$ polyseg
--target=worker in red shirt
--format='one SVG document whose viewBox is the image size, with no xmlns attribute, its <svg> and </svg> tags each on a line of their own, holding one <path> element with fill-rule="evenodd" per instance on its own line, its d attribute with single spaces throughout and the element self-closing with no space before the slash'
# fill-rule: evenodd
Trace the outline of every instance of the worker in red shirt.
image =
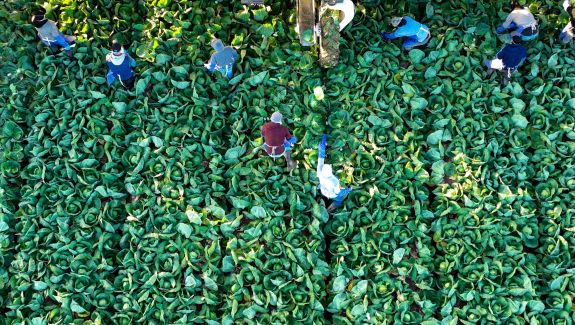
<svg viewBox="0 0 575 325">
<path fill-rule="evenodd" d="M 282 114 L 278 112 L 274 112 L 271 117 L 271 122 L 268 122 L 263 125 L 261 131 L 262 137 L 264 141 L 263 148 L 270 157 L 278 158 L 284 155 L 286 159 L 288 172 L 292 170 L 295 166 L 291 158 L 291 146 L 294 145 L 297 140 L 295 136 L 291 135 L 287 127 L 282 124 Z"/>
</svg>

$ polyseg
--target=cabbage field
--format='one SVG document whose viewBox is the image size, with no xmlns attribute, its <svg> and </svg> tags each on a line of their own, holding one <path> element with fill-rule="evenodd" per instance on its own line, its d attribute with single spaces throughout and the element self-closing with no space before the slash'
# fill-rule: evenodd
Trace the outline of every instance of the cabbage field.
<svg viewBox="0 0 575 325">
<path fill-rule="evenodd" d="M 484 59 L 492 59 L 505 42 L 494 31 L 509 13 L 508 1 L 444 0 L 424 1 L 358 0 L 354 21 L 341 33 L 340 64 L 331 69 L 319 68 L 317 47 L 302 47 L 294 30 L 296 9 L 294 0 L 266 0 L 266 6 L 245 7 L 239 0 L 38 0 L 0 1 L 0 324 L 454 324 L 572 324 L 574 319 L 575 269 L 575 55 L 570 44 L 562 45 L 557 36 L 569 20 L 559 1 L 539 0 L 528 2 L 542 29 L 538 40 L 527 43 L 528 58 L 509 84 L 503 85 L 499 76 L 485 77 Z M 325 202 L 316 187 L 317 144 L 323 132 L 329 134 L 327 155 L 343 185 L 355 188 L 338 210 L 328 216 Z M 298 140 L 292 155 L 298 166 L 287 174 L 285 159 L 270 159 L 261 149 L 260 127 L 276 109 Z M 72 60 L 63 53 L 54 55 L 38 40 L 29 15 L 41 4 L 64 33 L 78 37 Z M 391 30 L 390 17 L 406 13 L 431 27 L 432 38 L 427 47 L 405 52 L 399 40 L 383 42 L 378 33 Z M 123 42 L 138 64 L 134 90 L 107 86 L 105 58 L 113 38 Z M 239 51 L 232 80 L 205 70 L 214 36 Z M 323 100 L 313 94 L 323 88 Z"/>
</svg>

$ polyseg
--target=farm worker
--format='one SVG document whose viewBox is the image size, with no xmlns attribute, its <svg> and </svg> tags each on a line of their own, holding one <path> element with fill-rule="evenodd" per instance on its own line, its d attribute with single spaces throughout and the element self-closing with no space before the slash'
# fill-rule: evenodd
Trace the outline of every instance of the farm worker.
<svg viewBox="0 0 575 325">
<path fill-rule="evenodd" d="M 570 17 L 570 21 L 561 32 L 559 37 L 562 42 L 566 44 L 572 40 L 575 34 L 574 28 L 575 26 L 575 11 L 572 4 L 571 0 L 565 0 L 563 4 L 563 6 L 566 11 L 569 15 Z"/>
<path fill-rule="evenodd" d="M 519 2 L 515 0 L 511 2 L 512 11 L 503 24 L 497 27 L 496 32 L 498 35 L 506 32 L 510 32 L 511 37 L 516 36 L 520 36 L 523 41 L 528 41 L 537 38 L 539 30 L 535 17 L 531 13 L 528 7 L 523 7 Z"/>
<path fill-rule="evenodd" d="M 232 70 L 235 59 L 238 57 L 238 54 L 232 47 L 228 46 L 225 47 L 220 39 L 214 39 L 211 41 L 211 45 L 216 52 L 212 55 L 209 61 L 205 66 L 211 73 L 215 70 L 219 71 L 225 74 L 228 78 L 232 78 L 233 74 Z"/>
<path fill-rule="evenodd" d="M 288 172 L 292 170 L 295 166 L 295 165 L 291 158 L 291 146 L 293 146 L 297 140 L 296 136 L 291 135 L 287 127 L 282 124 L 282 114 L 278 112 L 274 112 L 271 116 L 271 121 L 264 124 L 261 129 L 262 137 L 264 141 L 263 148 L 270 157 L 277 158 L 283 156 L 286 158 Z"/>
<path fill-rule="evenodd" d="M 42 9 L 35 11 L 33 16 L 31 20 L 33 25 L 36 29 L 38 33 L 38 36 L 45 45 L 50 46 L 51 50 L 56 54 L 60 47 L 64 49 L 67 56 L 72 58 L 72 52 L 70 42 L 72 45 L 76 38 L 72 36 L 64 36 L 59 30 L 55 22 L 47 19 L 45 16 L 46 11 L 43 7 Z"/>
<path fill-rule="evenodd" d="M 121 84 L 130 89 L 133 87 L 135 79 L 135 74 L 132 68 L 136 66 L 136 61 L 127 53 L 121 44 L 114 40 L 112 43 L 112 51 L 106 55 L 106 63 L 109 69 L 109 71 L 106 77 L 108 85 L 111 85 L 117 78 Z"/>
<path fill-rule="evenodd" d="M 318 146 L 318 157 L 317 176 L 319 180 L 319 188 L 322 194 L 326 197 L 334 200 L 327 209 L 328 212 L 332 212 L 341 205 L 346 197 L 352 190 L 351 188 L 341 188 L 338 178 L 333 173 L 331 164 L 324 164 L 326 153 L 326 134 L 324 134 L 321 141 Z"/>
<path fill-rule="evenodd" d="M 415 47 L 426 44 L 429 40 L 431 36 L 429 28 L 425 25 L 420 23 L 409 17 L 406 16 L 402 17 L 393 17 L 391 20 L 391 25 L 396 28 L 394 32 L 390 33 L 381 33 L 381 37 L 384 39 L 393 39 L 401 37 L 406 37 L 403 46 L 406 50 L 410 50 Z"/>
<path fill-rule="evenodd" d="M 506 82 L 510 79 L 512 72 L 516 70 L 518 66 L 522 64 L 526 57 L 527 52 L 524 46 L 520 44 L 521 42 L 521 37 L 517 35 L 512 38 L 512 43 L 507 45 L 501 50 L 497 54 L 496 59 L 490 60 L 485 61 L 485 64 L 488 68 L 487 76 L 491 75 L 495 70 L 507 73 L 506 74 L 504 81 Z"/>
</svg>

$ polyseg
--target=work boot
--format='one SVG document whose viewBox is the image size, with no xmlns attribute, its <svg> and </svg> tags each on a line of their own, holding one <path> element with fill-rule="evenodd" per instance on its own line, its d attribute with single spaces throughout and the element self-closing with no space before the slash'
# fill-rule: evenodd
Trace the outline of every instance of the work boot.
<svg viewBox="0 0 575 325">
<path fill-rule="evenodd" d="M 327 211 L 329 213 L 330 213 L 334 211 L 337 207 L 335 204 L 336 203 L 332 203 L 328 206 Z"/>
</svg>

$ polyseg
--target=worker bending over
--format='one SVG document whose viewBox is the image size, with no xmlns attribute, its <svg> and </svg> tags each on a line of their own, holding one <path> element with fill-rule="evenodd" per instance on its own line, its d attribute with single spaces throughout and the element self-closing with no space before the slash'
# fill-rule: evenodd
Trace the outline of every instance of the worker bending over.
<svg viewBox="0 0 575 325">
<path fill-rule="evenodd" d="M 431 37 L 429 28 L 425 25 L 416 21 L 409 17 L 405 16 L 403 17 L 393 17 L 391 20 L 391 25 L 396 28 L 392 33 L 381 33 L 381 37 L 386 40 L 389 39 L 393 39 L 401 37 L 406 37 L 403 43 L 403 48 L 410 51 L 412 48 L 426 44 Z"/>
<path fill-rule="evenodd" d="M 297 140 L 297 138 L 291 134 L 286 126 L 282 125 L 282 114 L 278 112 L 274 112 L 271 117 L 271 122 L 265 123 L 262 127 L 261 134 L 264 141 L 263 148 L 270 157 L 274 158 L 278 158 L 282 156 L 285 156 L 287 163 L 287 168 L 288 172 L 292 170 L 295 165 L 291 158 L 291 146 L 293 146 Z"/>
<path fill-rule="evenodd" d="M 216 52 L 212 55 L 208 63 L 204 65 L 208 70 L 208 71 L 212 72 L 215 70 L 219 71 L 224 74 L 229 78 L 232 78 L 233 76 L 232 68 L 236 58 L 238 57 L 238 53 L 230 46 L 224 46 L 221 40 L 217 39 L 212 39 L 211 45 Z"/>
<path fill-rule="evenodd" d="M 523 6 L 517 1 L 513 0 L 511 3 L 512 12 L 508 16 L 504 23 L 498 26 L 496 30 L 497 34 L 501 34 L 509 32 L 511 37 L 520 36 L 522 41 L 528 41 L 537 38 L 539 30 L 537 22 L 535 18 L 528 8 Z"/>
<path fill-rule="evenodd" d="M 319 188 L 322 194 L 326 197 L 334 200 L 327 209 L 328 212 L 332 212 L 341 205 L 347 196 L 352 190 L 351 188 L 341 188 L 338 178 L 333 173 L 331 164 L 325 164 L 326 150 L 326 140 L 327 136 L 324 134 L 321 141 L 318 146 L 318 155 L 317 176 L 319 180 Z"/>
<path fill-rule="evenodd" d="M 53 53 L 57 53 L 61 47 L 64 49 L 67 56 L 72 57 L 71 45 L 75 40 L 75 36 L 64 36 L 60 31 L 54 21 L 49 20 L 45 17 L 46 11 L 43 7 L 40 9 L 35 11 L 31 19 L 33 26 L 37 29 L 38 36 L 43 43 L 51 48 Z"/>
<path fill-rule="evenodd" d="M 510 80 L 512 74 L 523 62 L 527 56 L 527 52 L 524 46 L 520 44 L 521 40 L 521 36 L 514 36 L 511 43 L 506 45 L 504 48 L 497 53 L 496 59 L 485 61 L 485 65 L 488 67 L 487 76 L 490 76 L 494 71 L 498 71 L 504 73 L 504 85 Z"/>
</svg>

